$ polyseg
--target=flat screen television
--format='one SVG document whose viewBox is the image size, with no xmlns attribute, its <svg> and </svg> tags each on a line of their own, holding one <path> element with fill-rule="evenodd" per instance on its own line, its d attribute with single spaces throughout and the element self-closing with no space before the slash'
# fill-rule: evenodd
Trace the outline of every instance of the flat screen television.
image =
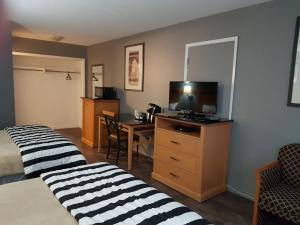
<svg viewBox="0 0 300 225">
<path fill-rule="evenodd" d="M 216 114 L 217 110 L 218 82 L 189 82 L 175 81 L 171 81 L 169 91 L 169 109 L 173 111 L 181 111 L 197 113 L 208 115 L 211 114 Z"/>
</svg>

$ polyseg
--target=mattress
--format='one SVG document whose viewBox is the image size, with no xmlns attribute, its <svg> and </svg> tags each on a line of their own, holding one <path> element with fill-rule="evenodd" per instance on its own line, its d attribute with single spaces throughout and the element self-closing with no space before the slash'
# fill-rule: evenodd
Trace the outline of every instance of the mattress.
<svg viewBox="0 0 300 225">
<path fill-rule="evenodd" d="M 39 178 L 34 178 L 36 179 L 27 180 L 19 182 L 3 185 L 0 188 L 0 212 L 1 224 L 18 225 L 62 225 L 79 225 L 76 221 L 69 213 L 65 208 L 63 208 L 56 198 L 53 195 L 46 184 Z"/>
<path fill-rule="evenodd" d="M 121 169 L 113 165 L 106 163 L 97 163 L 63 170 L 54 171 L 41 175 L 44 179 L 38 178 L 4 185 L 0 187 L 0 217 L 1 224 L 18 225 L 41 225 L 78 225 L 77 219 L 80 224 L 105 224 L 109 225 L 116 224 L 172 224 L 206 225 L 211 224 L 196 213 L 191 211 L 183 205 L 179 203 Z"/>
<path fill-rule="evenodd" d="M 127 225 L 131 224 L 142 225 L 158 224 L 171 225 L 213 225 L 199 215 L 173 199 L 169 196 L 150 186 L 144 182 L 116 166 L 105 162 L 100 162 L 92 164 L 54 171 L 42 174 L 42 178 L 54 195 L 59 201 L 81 225 L 110 225 L 114 224 L 119 225 Z"/>
<path fill-rule="evenodd" d="M 77 147 L 68 139 L 64 137 L 50 128 L 46 126 L 42 125 L 24 125 L 20 126 L 16 126 L 10 127 L 5 129 L 14 143 L 19 149 L 23 164 L 26 178 L 32 178 L 39 177 L 40 174 L 50 171 L 82 165 L 84 165 L 87 163 L 85 158 Z"/>
<path fill-rule="evenodd" d="M 22 161 L 20 152 L 16 145 L 14 144 L 9 135 L 6 131 L 4 131 L 0 130 L 0 177 L 18 174 L 24 174 L 23 162 Z"/>
</svg>

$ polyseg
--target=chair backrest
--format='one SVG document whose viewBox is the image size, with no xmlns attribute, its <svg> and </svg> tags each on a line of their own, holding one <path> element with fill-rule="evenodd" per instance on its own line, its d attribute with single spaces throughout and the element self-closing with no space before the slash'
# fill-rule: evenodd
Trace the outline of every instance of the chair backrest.
<svg viewBox="0 0 300 225">
<path fill-rule="evenodd" d="M 118 123 L 116 119 L 115 113 L 108 111 L 103 111 L 103 114 L 105 119 L 107 130 L 108 135 L 109 137 L 112 133 L 113 134 L 117 135 L 118 141 L 119 139 L 120 134 L 119 131 L 119 127 Z"/>
<path fill-rule="evenodd" d="M 291 144 L 284 146 L 280 149 L 278 157 L 278 160 L 280 164 L 282 169 L 283 179 L 284 183 L 294 186 L 300 186 L 300 144 Z"/>
<path fill-rule="evenodd" d="M 106 115 L 113 118 L 114 116 L 115 118 L 115 113 L 110 111 L 103 110 L 102 112 L 104 116 Z"/>
</svg>

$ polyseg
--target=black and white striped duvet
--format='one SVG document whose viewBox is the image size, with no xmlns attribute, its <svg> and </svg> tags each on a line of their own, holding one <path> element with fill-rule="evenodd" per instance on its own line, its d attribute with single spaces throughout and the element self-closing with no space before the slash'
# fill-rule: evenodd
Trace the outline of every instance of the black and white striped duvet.
<svg viewBox="0 0 300 225">
<path fill-rule="evenodd" d="M 48 127 L 40 125 L 26 125 L 24 126 L 18 126 L 10 127 L 5 129 L 19 149 L 21 154 L 22 159 L 26 178 L 31 178 L 39 176 L 42 173 L 50 171 L 59 169 L 72 167 L 80 165 L 85 165 L 86 161 L 85 159 L 77 147 L 70 141 L 54 131 Z"/>
<path fill-rule="evenodd" d="M 116 166 L 108 163 L 97 163 L 63 170 L 50 172 L 42 174 L 41 177 L 59 201 L 71 214 L 76 219 L 80 225 L 111 225 L 115 224 L 122 225 L 150 225 L 154 224 L 169 225 L 181 225 L 185 224 L 192 225 L 206 225 L 211 224 L 196 213 L 164 194 Z"/>
</svg>

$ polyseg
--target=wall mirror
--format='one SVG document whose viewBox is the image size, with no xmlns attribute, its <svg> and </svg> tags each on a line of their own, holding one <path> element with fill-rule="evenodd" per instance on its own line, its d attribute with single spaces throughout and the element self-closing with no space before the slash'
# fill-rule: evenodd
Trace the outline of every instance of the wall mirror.
<svg viewBox="0 0 300 225">
<path fill-rule="evenodd" d="M 209 81 L 218 82 L 218 92 L 217 115 L 219 117 L 232 119 L 232 113 L 234 90 L 235 77 L 237 54 L 238 36 L 233 37 L 186 44 L 185 49 L 185 57 L 184 80 L 187 81 Z"/>
<path fill-rule="evenodd" d="M 297 18 L 296 26 L 294 44 L 291 69 L 290 81 L 288 99 L 288 105 L 291 106 L 295 106 L 300 107 L 300 54 L 299 35 L 300 17 Z"/>
<path fill-rule="evenodd" d="M 92 92 L 93 98 L 97 98 L 102 97 L 102 91 L 101 87 L 103 87 L 104 73 L 104 65 L 102 64 L 94 64 L 91 66 L 91 70 L 92 86 Z"/>
</svg>

